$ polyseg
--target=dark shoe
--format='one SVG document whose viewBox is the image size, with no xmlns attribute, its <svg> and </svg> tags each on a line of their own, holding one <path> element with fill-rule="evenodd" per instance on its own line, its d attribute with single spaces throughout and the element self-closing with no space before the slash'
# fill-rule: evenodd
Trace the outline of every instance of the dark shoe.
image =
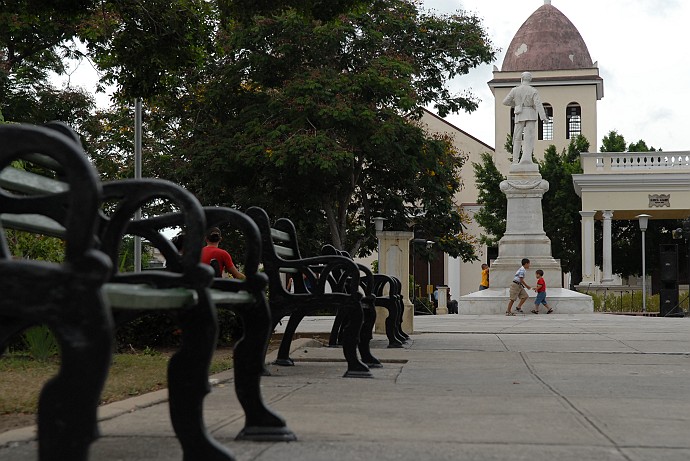
<svg viewBox="0 0 690 461">
<path fill-rule="evenodd" d="M 514 313 L 510 311 L 506 311 L 505 315 L 508 316 L 515 316 L 515 313 Z"/>
<path fill-rule="evenodd" d="M 538 314 L 539 313 L 538 310 L 534 309 L 530 311 L 534 314 Z"/>
<path fill-rule="evenodd" d="M 553 313 L 553 309 L 549 309 L 547 312 L 547 314 L 549 314 Z"/>
<path fill-rule="evenodd" d="M 517 310 L 515 311 L 519 313 L 523 313 L 525 312 L 521 309 L 523 308 L 518 307 L 514 310 Z"/>
</svg>

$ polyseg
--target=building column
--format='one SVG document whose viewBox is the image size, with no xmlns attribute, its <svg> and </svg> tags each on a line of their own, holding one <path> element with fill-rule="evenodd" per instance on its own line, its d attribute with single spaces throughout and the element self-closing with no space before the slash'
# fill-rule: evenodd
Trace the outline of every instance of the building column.
<svg viewBox="0 0 690 461">
<path fill-rule="evenodd" d="M 595 211 L 581 211 L 582 241 L 582 280 L 581 285 L 595 283 L 595 246 L 594 223 L 594 219 Z"/>
<path fill-rule="evenodd" d="M 602 212 L 603 220 L 603 267 L 602 284 L 609 284 L 613 282 L 612 265 L 612 261 L 611 220 L 613 216 L 613 210 L 605 210 Z"/>
</svg>

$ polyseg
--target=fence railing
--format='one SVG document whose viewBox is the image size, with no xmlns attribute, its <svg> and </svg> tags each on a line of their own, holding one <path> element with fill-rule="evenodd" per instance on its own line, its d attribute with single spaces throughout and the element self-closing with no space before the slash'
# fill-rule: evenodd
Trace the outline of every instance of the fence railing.
<svg viewBox="0 0 690 461">
<path fill-rule="evenodd" d="M 690 171 L 690 152 L 661 152 L 610 153 L 582 153 L 581 156 L 583 170 L 585 174 L 605 174 L 636 173 L 642 170 L 654 170 L 659 173 L 669 172 Z"/>
<path fill-rule="evenodd" d="M 642 313 L 642 291 L 636 287 L 628 287 L 627 289 L 621 288 L 617 288 L 609 290 L 597 290 L 586 294 L 592 296 L 595 312 L 610 313 Z M 646 308 L 648 313 L 654 313 L 658 314 L 660 310 L 660 294 L 653 295 L 648 292 L 646 298 Z M 690 308 L 690 297 L 687 290 L 680 290 L 678 302 L 677 306 L 672 307 L 677 311 L 689 312 Z"/>
</svg>

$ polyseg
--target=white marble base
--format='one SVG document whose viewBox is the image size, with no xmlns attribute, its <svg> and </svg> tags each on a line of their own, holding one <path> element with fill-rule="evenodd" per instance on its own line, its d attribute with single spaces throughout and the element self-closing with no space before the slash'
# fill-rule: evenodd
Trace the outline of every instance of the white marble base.
<svg viewBox="0 0 690 461">
<path fill-rule="evenodd" d="M 488 288 L 490 289 L 474 292 L 458 298 L 459 308 L 459 314 L 505 314 L 509 298 L 509 288 Z M 563 288 L 547 288 L 547 301 L 554 310 L 554 314 L 582 314 L 593 313 L 593 301 L 591 296 Z M 523 312 L 533 316 L 530 312 L 534 307 L 534 302 L 536 295 L 535 291 L 527 290 L 530 297 L 523 306 Z M 540 309 L 540 313 L 546 313 L 543 305 Z M 513 307 L 514 312 L 518 302 L 516 301 Z"/>
</svg>

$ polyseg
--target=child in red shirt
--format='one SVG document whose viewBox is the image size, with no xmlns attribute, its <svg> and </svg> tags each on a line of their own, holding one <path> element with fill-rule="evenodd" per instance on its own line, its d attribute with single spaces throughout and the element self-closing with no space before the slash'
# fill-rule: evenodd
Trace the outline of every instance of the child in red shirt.
<svg viewBox="0 0 690 461">
<path fill-rule="evenodd" d="M 535 306 L 533 310 L 530 311 L 534 314 L 538 314 L 540 305 L 542 304 L 548 309 L 547 314 L 553 313 L 553 309 L 549 306 L 546 300 L 546 285 L 545 281 L 543 277 L 543 272 L 540 268 L 536 273 L 537 280 L 536 285 L 534 288 L 537 294 L 535 301 Z"/>
</svg>

